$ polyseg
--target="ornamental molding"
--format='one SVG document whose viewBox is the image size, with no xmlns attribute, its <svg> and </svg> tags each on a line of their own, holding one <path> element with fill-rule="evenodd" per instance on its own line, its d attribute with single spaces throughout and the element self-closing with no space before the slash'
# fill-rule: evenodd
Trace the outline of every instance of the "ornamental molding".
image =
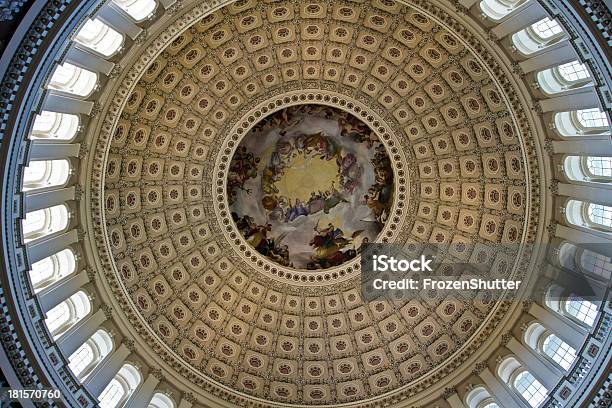
<svg viewBox="0 0 612 408">
<path fill-rule="evenodd" d="M 153 351 L 169 365 L 195 385 L 219 397 L 228 398 L 227 388 L 188 367 L 181 358 L 161 344 L 160 339 L 134 311 L 135 307 L 118 277 L 107 239 L 105 217 L 103 211 L 103 200 L 104 172 L 109 143 L 126 100 L 149 64 L 161 53 L 163 47 L 179 35 L 182 31 L 212 11 L 208 5 L 202 4 L 186 12 L 174 23 L 158 36 L 128 71 L 117 90 L 110 106 L 104 108 L 101 130 L 95 145 L 90 179 L 92 187 L 90 205 L 94 240 L 109 287 L 134 330 L 152 347 Z M 529 217 L 525 219 L 523 243 L 533 243 L 537 233 L 537 222 L 540 209 L 539 171 L 537 155 L 530 122 L 522 108 L 521 101 L 512 84 L 494 58 L 471 32 L 439 7 L 423 1 L 418 1 L 410 6 L 431 17 L 441 25 L 458 34 L 464 43 L 480 60 L 495 79 L 496 86 L 502 90 L 516 127 L 519 131 L 528 179 L 529 197 Z M 383 401 L 406 399 L 437 383 L 462 365 L 495 330 L 496 325 L 502 321 L 510 305 L 502 302 L 497 307 L 485 327 L 457 353 L 424 379 L 411 382 L 390 394 L 377 397 L 370 402 L 363 401 L 364 406 L 376 406 Z M 372 101 L 359 95 L 351 97 L 342 93 L 342 88 L 323 82 L 303 81 L 302 90 L 310 90 L 324 98 L 338 98 L 354 104 L 366 104 L 381 116 L 385 113 Z M 277 95 L 290 92 L 296 89 L 276 88 L 261 97 L 255 103 L 273 103 L 276 107 Z M 517 259 L 516 278 L 522 275 L 531 261 L 531 252 L 526 250 Z M 232 390 L 229 400 L 233 402 L 251 400 L 249 396 Z M 279 286 L 276 279 L 259 279 L 271 288 L 286 290 L 288 286 Z M 216 237 L 223 232 L 218 226 L 211 225 L 211 231 Z M 321 294 L 321 288 L 308 288 L 306 293 Z M 222 254 L 228 248 L 228 244 L 222 243 L 218 246 Z M 343 282 L 343 287 L 354 287 L 355 282 Z M 244 269 L 247 265 L 243 262 L 234 265 Z M 396 236 L 405 237 L 407 232 L 402 231 Z M 290 93 L 288 103 L 292 102 Z"/>
</svg>

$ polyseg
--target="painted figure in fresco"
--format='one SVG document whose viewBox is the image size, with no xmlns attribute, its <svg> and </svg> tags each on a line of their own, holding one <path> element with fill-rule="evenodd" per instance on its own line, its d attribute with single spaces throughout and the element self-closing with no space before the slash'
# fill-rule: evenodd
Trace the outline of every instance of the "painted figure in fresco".
<svg viewBox="0 0 612 408">
<path fill-rule="evenodd" d="M 296 147 L 307 156 L 313 154 L 320 157 L 323 160 L 331 160 L 340 156 L 340 146 L 331 139 L 320 132 L 307 135 L 301 135 L 296 138 Z"/>
<path fill-rule="evenodd" d="M 363 173 L 363 167 L 358 162 L 356 157 L 353 153 L 349 153 L 337 159 L 337 163 L 339 167 L 340 184 L 346 193 L 352 194 L 355 188 L 359 186 L 361 182 L 361 177 Z"/>
<path fill-rule="evenodd" d="M 254 247 L 259 253 L 272 259 L 279 264 L 286 266 L 292 266 L 288 245 L 279 245 L 284 236 L 280 236 L 279 240 L 269 236 L 272 229 L 272 224 L 261 225 L 255 224 L 253 217 L 246 215 L 241 217 L 236 213 L 232 211 L 232 217 L 237 227 L 240 232 L 250 245 Z"/>
<path fill-rule="evenodd" d="M 303 215 L 308 215 L 309 213 L 307 208 L 298 197 L 296 200 L 295 205 L 291 206 L 291 200 L 289 200 L 289 209 L 286 216 L 286 222 L 290 222 Z"/>
<path fill-rule="evenodd" d="M 378 138 L 375 133 L 370 130 L 365 124 L 355 117 L 349 114 L 345 113 L 338 119 L 338 123 L 341 130 L 340 134 L 345 137 L 349 137 L 354 141 L 358 143 L 366 143 L 368 150 L 372 148 L 373 144 Z"/>
<path fill-rule="evenodd" d="M 364 197 L 364 203 L 369 207 L 376 222 L 382 225 L 388 217 L 392 201 L 393 189 L 393 175 L 390 160 L 386 154 L 385 149 L 382 143 L 378 142 L 375 155 L 371 162 L 374 168 L 375 176 L 375 183 L 368 189 L 368 193 Z"/>
<path fill-rule="evenodd" d="M 245 146 L 240 146 L 236 151 L 232 160 L 228 174 L 228 188 L 230 205 L 235 199 L 238 190 L 240 190 L 250 194 L 252 190 L 245 188 L 245 184 L 249 179 L 257 178 L 257 166 L 260 162 L 260 158 L 255 156 L 250 152 L 248 152 Z"/>
<path fill-rule="evenodd" d="M 332 182 L 332 190 L 325 191 L 324 196 L 324 206 L 323 210 L 327 215 L 331 209 L 338 205 L 342 203 L 346 203 L 348 202 L 335 187 L 334 182 Z"/>
<path fill-rule="evenodd" d="M 346 238 L 343 231 L 329 222 L 327 228 L 320 229 L 317 224 L 314 228 L 316 233 L 309 244 L 315 248 L 315 251 L 311 258 L 311 262 L 308 262 L 307 269 L 323 269 L 339 265 L 355 257 L 357 253 L 354 247 L 349 249 L 343 249 L 353 243 L 354 239 L 361 234 L 364 230 L 355 231 L 350 238 Z"/>
<path fill-rule="evenodd" d="M 278 193 L 278 190 L 274 184 L 274 183 L 280 179 L 280 174 L 276 173 L 270 168 L 265 168 L 262 173 L 261 183 L 264 194 L 274 194 Z"/>
</svg>

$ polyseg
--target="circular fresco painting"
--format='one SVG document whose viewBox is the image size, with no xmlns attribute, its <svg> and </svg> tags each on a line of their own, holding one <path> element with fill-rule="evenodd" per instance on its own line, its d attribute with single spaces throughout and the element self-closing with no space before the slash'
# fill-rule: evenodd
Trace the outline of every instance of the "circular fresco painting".
<svg viewBox="0 0 612 408">
<path fill-rule="evenodd" d="M 298 269 L 323 269 L 337 266 L 357 256 L 363 243 L 374 242 L 389 215 L 393 196 L 393 171 L 385 147 L 369 127 L 349 113 L 324 105 L 301 105 L 281 110 L 261 120 L 242 140 L 231 161 L 227 188 L 232 216 L 237 228 L 248 243 L 260 253 L 275 263 Z"/>
</svg>

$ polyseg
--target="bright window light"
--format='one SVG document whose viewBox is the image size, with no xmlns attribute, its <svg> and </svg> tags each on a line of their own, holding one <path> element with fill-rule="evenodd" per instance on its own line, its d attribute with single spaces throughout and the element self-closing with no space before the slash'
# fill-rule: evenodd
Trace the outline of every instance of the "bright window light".
<svg viewBox="0 0 612 408">
<path fill-rule="evenodd" d="M 527 371 L 522 371 L 517 377 L 514 382 L 515 388 L 530 405 L 532 407 L 537 407 L 547 398 L 547 390 L 532 374 Z"/>
</svg>

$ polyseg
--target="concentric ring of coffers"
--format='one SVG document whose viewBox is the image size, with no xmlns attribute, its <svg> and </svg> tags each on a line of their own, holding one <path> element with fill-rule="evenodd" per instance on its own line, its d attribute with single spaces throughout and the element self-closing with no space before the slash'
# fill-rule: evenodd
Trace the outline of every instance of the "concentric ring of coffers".
<svg viewBox="0 0 612 408">
<path fill-rule="evenodd" d="M 449 366 L 468 357 L 454 353 L 469 338 L 477 345 L 494 326 L 488 315 L 498 308 L 482 292 L 474 299 L 452 299 L 429 293 L 433 307 L 417 301 L 396 305 L 385 302 L 362 303 L 355 282 L 358 271 L 347 267 L 303 274 L 265 262 L 236 235 L 238 228 L 228 208 L 227 171 L 240 138 L 260 120 L 247 114 L 258 104 L 276 112 L 284 105 L 307 103 L 309 97 L 346 111 L 348 103 L 365 111 L 369 126 L 389 134 L 387 151 L 401 158 L 393 168 L 397 180 L 405 176 L 406 186 L 398 186 L 391 211 L 392 221 L 380 240 L 447 244 L 451 257 L 469 257 L 477 243 L 514 243 L 522 241 L 526 218 L 526 172 L 538 171 L 526 165 L 514 113 L 505 103 L 512 91 L 507 82 L 502 90 L 483 61 L 425 12 L 395 3 L 316 5 L 279 2 L 263 5 L 264 14 L 247 2 L 243 9 L 236 3 L 205 17 L 174 39 L 154 60 L 150 60 L 137 83 L 126 85 L 125 104 L 120 116 L 112 118 L 112 136 L 95 147 L 107 155 L 103 200 L 106 220 L 105 231 L 114 262 L 108 263 L 127 290 L 116 293 L 129 298 L 135 307 L 125 306 L 127 315 L 138 313 L 163 343 L 149 342 L 176 370 L 185 365 L 198 372 L 198 381 L 215 380 L 241 393 L 280 403 L 324 404 L 362 400 L 402 388 L 405 397 L 413 392 L 407 386 L 431 371 L 440 380 Z M 511 254 L 484 253 L 493 268 L 511 268 L 516 263 Z"/>
</svg>

